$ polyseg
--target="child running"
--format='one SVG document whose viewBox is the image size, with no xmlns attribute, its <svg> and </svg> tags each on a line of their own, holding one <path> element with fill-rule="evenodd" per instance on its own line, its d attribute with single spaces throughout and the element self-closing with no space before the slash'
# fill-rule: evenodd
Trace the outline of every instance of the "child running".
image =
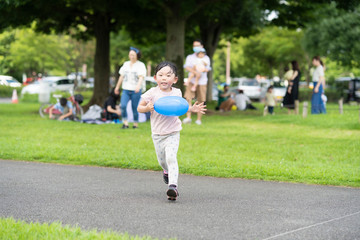
<svg viewBox="0 0 360 240">
<path fill-rule="evenodd" d="M 151 126 L 152 136 L 158 161 L 163 169 L 163 178 L 165 183 L 168 184 L 168 188 L 167 192 L 168 200 L 175 200 L 179 194 L 177 189 L 179 170 L 177 160 L 177 155 L 180 138 L 180 132 L 182 128 L 180 119 L 176 116 L 165 116 L 154 111 L 154 104 L 159 98 L 167 96 L 182 96 L 180 89 L 174 88 L 172 85 L 178 81 L 177 70 L 176 66 L 172 62 L 163 61 L 155 69 L 155 74 L 154 78 L 159 86 L 150 89 L 141 96 L 141 100 L 137 109 L 139 113 L 151 112 L 150 120 Z M 195 102 L 194 106 L 190 106 L 188 111 L 205 114 L 206 107 L 203 103 L 199 104 Z"/>
</svg>

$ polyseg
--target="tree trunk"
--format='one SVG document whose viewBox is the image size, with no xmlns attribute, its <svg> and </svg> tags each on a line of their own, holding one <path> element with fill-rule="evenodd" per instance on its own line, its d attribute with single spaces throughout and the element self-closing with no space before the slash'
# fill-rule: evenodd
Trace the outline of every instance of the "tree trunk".
<svg viewBox="0 0 360 240">
<path fill-rule="evenodd" d="M 166 18 L 166 28 L 167 32 L 166 45 L 166 55 L 165 53 L 166 60 L 173 62 L 177 66 L 178 70 L 178 81 L 174 86 L 178 88 L 184 93 L 183 78 L 184 80 L 184 69 L 183 67 L 184 63 L 184 59 L 185 25 L 186 21 L 184 17 L 179 17 L 174 14 Z"/>
<path fill-rule="evenodd" d="M 97 15 L 95 18 L 95 31 L 96 45 L 94 65 L 94 86 L 93 95 L 90 101 L 84 108 L 87 109 L 92 105 L 95 104 L 102 106 L 109 94 L 109 86 L 110 64 L 109 54 L 110 44 L 110 21 L 108 16 L 104 15 Z"/>
<path fill-rule="evenodd" d="M 213 66 L 213 62 L 212 60 L 216 49 L 220 40 L 220 35 L 222 31 L 222 29 L 220 25 L 213 23 L 205 25 L 200 25 L 200 30 L 203 43 L 204 41 L 204 46 L 206 50 L 206 52 L 210 59 L 211 63 L 211 67 Z M 206 99 L 208 100 L 206 101 L 212 101 L 212 87 L 214 82 L 213 77 L 213 71 L 209 71 L 208 74 L 207 95 Z"/>
</svg>

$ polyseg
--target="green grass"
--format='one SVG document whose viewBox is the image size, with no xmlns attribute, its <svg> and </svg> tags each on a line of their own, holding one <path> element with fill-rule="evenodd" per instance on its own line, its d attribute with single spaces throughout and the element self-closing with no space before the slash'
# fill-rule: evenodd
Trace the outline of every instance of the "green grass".
<svg viewBox="0 0 360 240">
<path fill-rule="evenodd" d="M 74 239 L 78 240 L 82 239 L 86 240 L 91 239 L 95 240 L 99 239 L 104 240 L 108 239 L 115 240 L 150 240 L 155 238 L 146 237 L 130 236 L 127 234 L 121 234 L 111 231 L 103 231 L 99 232 L 95 230 L 88 231 L 84 231 L 77 227 L 63 226 L 60 222 L 55 222 L 50 224 L 44 223 L 45 224 L 35 223 L 27 223 L 23 221 L 17 221 L 11 218 L 0 219 L 0 239 L 13 240 L 39 240 L 52 239 L 63 240 Z"/>
<path fill-rule="evenodd" d="M 309 115 L 305 120 L 300 116 L 286 114 L 286 110 L 276 109 L 276 115 L 263 117 L 261 111 L 232 112 L 227 114 L 209 113 L 203 120 L 203 125 L 184 125 L 181 136 L 178 160 L 181 173 L 220 177 L 256 179 L 360 187 L 360 136 L 359 107 L 345 105 L 344 114 L 339 114 L 336 105 L 329 104 L 327 115 Z M 92 125 L 73 122 L 59 122 L 40 118 L 38 114 L 38 104 L 24 103 L 16 105 L 0 103 L 0 158 L 77 165 L 91 165 L 123 168 L 160 170 L 156 157 L 151 137 L 150 123 L 140 123 L 140 129 L 121 130 L 119 125 Z"/>
</svg>

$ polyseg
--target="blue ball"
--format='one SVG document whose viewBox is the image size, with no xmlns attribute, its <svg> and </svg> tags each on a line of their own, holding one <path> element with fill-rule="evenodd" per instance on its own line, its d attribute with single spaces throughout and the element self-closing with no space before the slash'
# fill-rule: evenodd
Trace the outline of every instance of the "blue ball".
<svg viewBox="0 0 360 240">
<path fill-rule="evenodd" d="M 155 102 L 154 107 L 155 111 L 161 114 L 168 116 L 180 116 L 184 114 L 188 111 L 189 107 L 189 105 L 187 101 L 183 98 L 178 96 L 167 96 L 165 97 L 160 98 Z"/>
</svg>

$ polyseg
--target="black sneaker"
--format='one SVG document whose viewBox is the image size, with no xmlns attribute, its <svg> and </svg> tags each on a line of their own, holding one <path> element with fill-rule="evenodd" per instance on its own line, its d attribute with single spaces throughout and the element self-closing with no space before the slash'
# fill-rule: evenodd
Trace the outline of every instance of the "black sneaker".
<svg viewBox="0 0 360 240">
<path fill-rule="evenodd" d="M 133 126 L 133 129 L 137 129 L 139 127 L 137 126 Z"/>
<path fill-rule="evenodd" d="M 176 185 L 170 185 L 168 190 L 167 192 L 168 200 L 173 201 L 175 201 L 177 197 L 178 195 L 179 197 L 179 195 Z"/>
<path fill-rule="evenodd" d="M 126 129 L 130 127 L 129 126 L 124 124 L 122 125 L 122 129 Z"/>
<path fill-rule="evenodd" d="M 166 185 L 167 183 L 168 185 L 169 180 L 168 177 L 168 173 L 165 173 L 165 171 L 163 171 L 163 179 Z"/>
</svg>

